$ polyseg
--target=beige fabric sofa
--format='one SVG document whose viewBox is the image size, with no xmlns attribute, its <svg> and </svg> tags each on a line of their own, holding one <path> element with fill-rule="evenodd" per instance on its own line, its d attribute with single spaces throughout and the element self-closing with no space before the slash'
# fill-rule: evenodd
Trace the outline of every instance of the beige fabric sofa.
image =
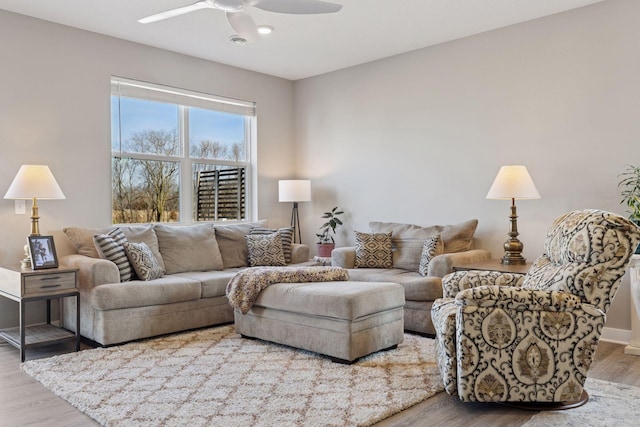
<svg viewBox="0 0 640 427">
<path fill-rule="evenodd" d="M 78 253 L 61 257 L 61 264 L 79 268 L 81 335 L 102 345 L 109 345 L 169 333 L 218 324 L 233 322 L 233 311 L 225 295 L 226 285 L 234 274 L 247 267 L 248 249 L 244 236 L 254 227 L 264 227 L 264 221 L 231 225 L 200 224 L 195 226 L 140 225 L 119 227 L 129 242 L 145 242 L 166 272 L 162 277 L 148 281 L 134 280 L 120 283 L 120 273 L 116 264 L 106 259 L 100 258 L 93 243 L 93 235 L 108 231 L 74 228 L 66 228 L 65 232 Z M 65 328 L 75 331 L 76 308 L 74 301 L 64 301 L 62 319 Z M 292 244 L 291 264 L 309 264 L 309 249 L 306 245 Z M 223 269 L 211 270 L 211 258 L 221 257 Z M 213 228 L 214 233 L 207 232 L 207 227 Z M 215 236 L 207 239 L 203 235 Z"/>
<path fill-rule="evenodd" d="M 443 297 L 442 278 L 453 271 L 453 265 L 462 265 L 489 259 L 491 253 L 482 249 L 472 249 L 473 238 L 478 222 L 476 219 L 453 225 L 424 227 L 418 225 L 387 222 L 369 222 L 371 233 L 391 233 L 393 268 L 356 268 L 356 246 L 335 248 L 332 253 L 332 265 L 349 269 L 349 278 L 353 281 L 376 282 L 394 282 L 403 286 L 405 294 L 404 317 L 404 328 L 409 331 L 435 336 L 435 330 L 431 317 L 431 309 L 434 301 Z M 440 236 L 443 243 L 442 253 L 432 258 L 427 266 L 427 274 L 423 276 L 418 272 L 422 253 L 423 244 L 426 239 L 436 235 Z"/>
</svg>

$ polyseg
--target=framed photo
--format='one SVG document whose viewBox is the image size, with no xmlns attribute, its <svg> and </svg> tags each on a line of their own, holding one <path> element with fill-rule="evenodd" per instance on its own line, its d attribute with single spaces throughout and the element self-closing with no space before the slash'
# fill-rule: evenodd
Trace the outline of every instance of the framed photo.
<svg viewBox="0 0 640 427">
<path fill-rule="evenodd" d="M 54 243 L 53 236 L 28 236 L 28 243 L 32 267 L 33 270 L 41 269 L 54 268 L 58 268 L 58 261 Z"/>
</svg>

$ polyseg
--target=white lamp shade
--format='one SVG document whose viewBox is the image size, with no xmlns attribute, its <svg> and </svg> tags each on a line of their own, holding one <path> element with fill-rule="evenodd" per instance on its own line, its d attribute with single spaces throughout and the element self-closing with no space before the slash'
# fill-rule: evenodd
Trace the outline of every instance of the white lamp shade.
<svg viewBox="0 0 640 427">
<path fill-rule="evenodd" d="M 19 170 L 4 197 L 6 199 L 65 199 L 63 192 L 57 183 L 49 167 L 45 165 L 23 165 Z"/>
<path fill-rule="evenodd" d="M 279 180 L 279 202 L 307 202 L 311 200 L 310 180 Z"/>
<path fill-rule="evenodd" d="M 488 199 L 539 199 L 540 195 L 526 167 L 521 165 L 511 165 L 509 166 L 502 166 L 499 171 L 486 197 Z"/>
</svg>

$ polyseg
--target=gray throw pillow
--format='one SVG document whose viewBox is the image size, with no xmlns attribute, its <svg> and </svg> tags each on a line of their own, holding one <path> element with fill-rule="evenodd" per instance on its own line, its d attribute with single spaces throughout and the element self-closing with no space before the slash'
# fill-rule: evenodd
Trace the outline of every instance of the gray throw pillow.
<svg viewBox="0 0 640 427">
<path fill-rule="evenodd" d="M 248 250 L 245 236 L 249 234 L 251 229 L 255 227 L 264 227 L 266 224 L 266 220 L 259 220 L 261 221 L 235 224 L 214 225 L 215 235 L 223 261 L 224 268 L 231 268 L 244 267 L 248 266 Z"/>
<path fill-rule="evenodd" d="M 261 266 L 285 266 L 286 264 L 282 247 L 282 240 L 279 233 L 269 233 L 271 234 L 261 235 L 250 234 L 244 237 L 246 238 L 248 249 L 248 262 L 250 267 Z"/>
<path fill-rule="evenodd" d="M 62 229 L 76 250 L 78 254 L 94 258 L 101 258 L 95 246 L 93 236 L 97 234 L 106 234 L 113 229 L 113 227 L 101 229 L 74 227 L 67 227 Z"/>
<path fill-rule="evenodd" d="M 222 270 L 224 266 L 218 245 L 215 236 L 213 225 L 209 224 L 201 224 L 190 226 L 176 226 L 157 224 L 154 227 L 158 240 L 160 253 L 164 262 L 166 273 L 171 274 L 189 271 L 201 271 Z"/>
<path fill-rule="evenodd" d="M 124 244 L 124 248 L 133 268 L 140 279 L 144 281 L 148 281 L 162 277 L 164 274 L 163 270 L 150 249 L 145 243 L 134 243 L 126 242 Z"/>
<path fill-rule="evenodd" d="M 355 231 L 356 253 L 355 268 L 393 268 L 393 263 L 392 252 L 391 233 L 364 233 Z"/>
</svg>

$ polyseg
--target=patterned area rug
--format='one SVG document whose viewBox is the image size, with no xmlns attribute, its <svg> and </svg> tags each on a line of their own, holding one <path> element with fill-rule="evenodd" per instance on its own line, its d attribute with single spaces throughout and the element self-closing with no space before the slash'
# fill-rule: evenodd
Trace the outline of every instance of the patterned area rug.
<svg viewBox="0 0 640 427">
<path fill-rule="evenodd" d="M 552 411 L 541 412 L 533 417 L 524 425 L 528 427 L 539 426 L 586 427 L 614 427 L 638 425 L 638 417 L 640 413 L 640 388 L 591 378 L 587 378 L 585 385 L 590 397 L 587 403 L 580 407 L 568 410 Z"/>
<path fill-rule="evenodd" d="M 444 390 L 436 367 L 433 340 L 408 334 L 397 349 L 373 354 L 350 366 L 338 364 L 316 354 L 255 340 L 242 339 L 230 325 L 168 336 L 109 348 L 100 348 L 29 361 L 22 365 L 23 370 L 81 411 L 105 426 L 201 426 L 224 425 L 267 426 L 369 426 Z"/>
</svg>

